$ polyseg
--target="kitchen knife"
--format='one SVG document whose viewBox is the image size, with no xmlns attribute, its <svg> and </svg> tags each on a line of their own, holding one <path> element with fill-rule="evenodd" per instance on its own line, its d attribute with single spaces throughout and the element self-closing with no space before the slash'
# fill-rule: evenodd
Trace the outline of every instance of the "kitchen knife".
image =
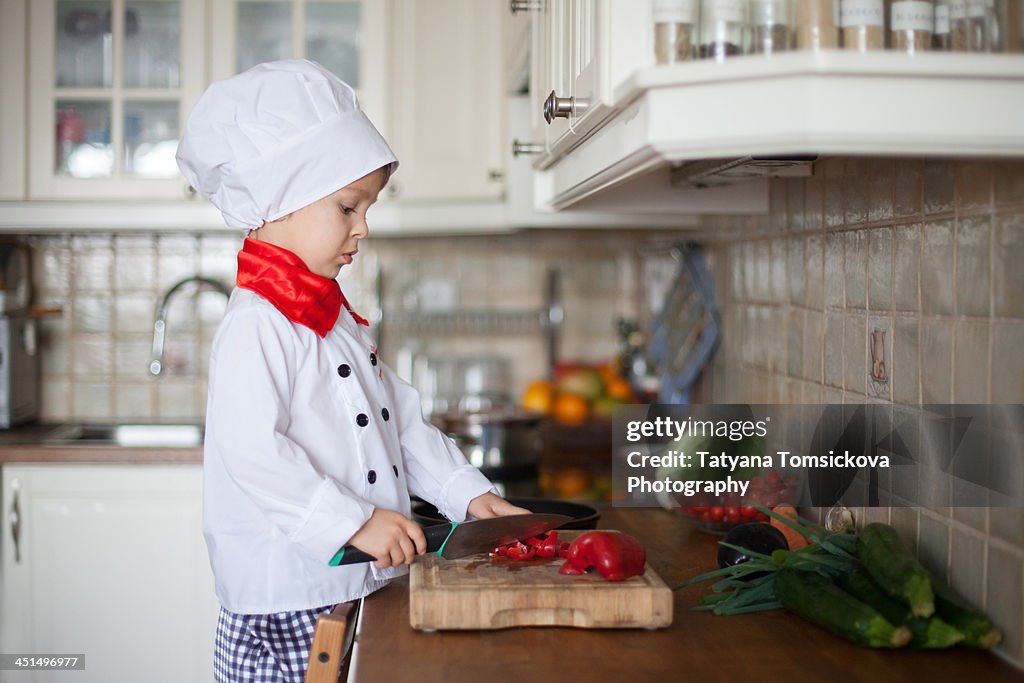
<svg viewBox="0 0 1024 683">
<path fill-rule="evenodd" d="M 423 529 L 427 542 L 427 552 L 435 552 L 447 560 L 490 550 L 495 547 L 541 534 L 558 527 L 571 520 L 570 516 L 554 514 L 520 514 L 470 521 L 461 523 L 453 522 L 430 526 Z M 342 547 L 330 562 L 331 566 L 347 565 L 375 561 L 374 557 L 352 546 Z"/>
</svg>

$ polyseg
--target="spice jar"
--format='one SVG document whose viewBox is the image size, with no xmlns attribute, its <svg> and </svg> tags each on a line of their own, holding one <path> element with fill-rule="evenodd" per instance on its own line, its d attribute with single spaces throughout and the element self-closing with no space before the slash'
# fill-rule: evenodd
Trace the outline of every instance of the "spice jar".
<svg viewBox="0 0 1024 683">
<path fill-rule="evenodd" d="M 1006 6 L 1002 24 L 1004 28 L 1005 39 L 1005 51 L 1011 53 L 1020 53 L 1024 52 L 1024 9 L 1020 0 L 1008 0 Z"/>
<path fill-rule="evenodd" d="M 838 26 L 839 16 L 839 7 L 838 0 L 796 0 L 797 12 L 796 20 L 797 28 L 797 49 L 804 50 L 814 50 L 829 49 L 838 47 L 839 37 Z"/>
<path fill-rule="evenodd" d="M 883 50 L 885 46 L 885 16 L 883 0 L 842 0 L 840 7 L 840 25 L 842 29 L 843 47 L 848 50 L 853 50 L 864 52 L 871 50 Z"/>
<path fill-rule="evenodd" d="M 891 3 L 890 10 L 890 40 L 892 49 L 910 54 L 926 51 L 930 48 L 931 36 L 934 26 L 934 0 L 896 0 Z"/>
<path fill-rule="evenodd" d="M 727 57 L 746 53 L 747 16 L 748 0 L 702 0 L 700 8 L 700 38 L 699 57 L 722 60 Z"/>
<path fill-rule="evenodd" d="M 694 55 L 694 39 L 697 27 L 698 0 L 654 0 L 653 13 L 656 63 L 661 64 L 670 64 L 692 59 Z"/>
<path fill-rule="evenodd" d="M 967 51 L 968 47 L 968 39 L 967 0 L 949 0 L 950 32 L 950 49 L 953 51 Z"/>
<path fill-rule="evenodd" d="M 795 32 L 792 25 L 791 0 L 751 0 L 751 17 L 750 21 L 751 31 L 751 52 L 758 54 L 769 54 L 793 49 L 795 42 Z"/>
<path fill-rule="evenodd" d="M 950 0 L 937 0 L 935 7 L 935 16 L 931 47 L 935 51 L 950 51 L 952 48 L 952 40 L 950 16 Z"/>
<path fill-rule="evenodd" d="M 995 11 L 994 0 L 966 0 L 967 18 L 966 24 L 967 40 L 967 50 L 973 52 L 999 52 L 1001 47 L 1000 40 L 999 21 Z"/>
</svg>

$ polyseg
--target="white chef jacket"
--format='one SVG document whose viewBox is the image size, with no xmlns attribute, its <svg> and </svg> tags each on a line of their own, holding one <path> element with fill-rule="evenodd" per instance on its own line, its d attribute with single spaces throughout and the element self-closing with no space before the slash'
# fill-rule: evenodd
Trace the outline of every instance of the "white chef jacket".
<svg viewBox="0 0 1024 683">
<path fill-rule="evenodd" d="M 407 571 L 404 567 L 378 570 L 370 563 L 339 567 L 328 566 L 332 557 L 369 518 L 376 506 L 410 515 L 409 491 L 435 504 L 448 519 L 464 521 L 470 500 L 494 488 L 446 436 L 422 418 L 418 393 L 376 358 L 374 342 L 343 307 L 334 328 L 322 339 L 306 326 L 291 322 L 262 296 L 236 287 L 212 345 L 205 441 L 203 527 L 220 604 L 232 613 L 261 614 L 308 609 L 360 598 L 385 585 L 389 579 Z"/>
</svg>

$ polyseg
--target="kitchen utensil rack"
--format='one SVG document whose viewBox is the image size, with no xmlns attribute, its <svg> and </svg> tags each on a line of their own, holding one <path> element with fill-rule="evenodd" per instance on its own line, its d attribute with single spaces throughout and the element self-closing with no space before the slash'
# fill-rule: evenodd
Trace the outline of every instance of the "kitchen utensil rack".
<svg viewBox="0 0 1024 683">
<path fill-rule="evenodd" d="M 560 274 L 557 269 L 549 269 L 545 278 L 544 301 L 540 308 L 499 310 L 487 309 L 459 309 L 425 312 L 401 310 L 379 314 L 376 333 L 379 345 L 383 347 L 385 333 L 400 332 L 404 335 L 430 336 L 451 335 L 478 336 L 522 336 L 542 334 L 545 338 L 549 372 L 553 372 L 558 357 L 560 334 L 564 316 L 564 310 L 561 303 L 561 289 Z M 384 300 L 384 275 L 378 271 L 376 286 L 378 303 Z"/>
</svg>

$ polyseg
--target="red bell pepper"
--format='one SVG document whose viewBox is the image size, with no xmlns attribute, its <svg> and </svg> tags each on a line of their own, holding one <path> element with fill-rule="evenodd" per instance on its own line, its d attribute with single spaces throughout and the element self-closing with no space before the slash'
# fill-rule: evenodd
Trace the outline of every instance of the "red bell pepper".
<svg viewBox="0 0 1024 683">
<path fill-rule="evenodd" d="M 646 554 L 644 547 L 633 537 L 619 532 L 591 531 L 578 536 L 570 545 L 566 554 L 566 561 L 559 571 L 560 574 L 573 575 L 583 574 L 593 566 L 603 578 L 610 581 L 620 581 L 644 573 Z"/>
</svg>

